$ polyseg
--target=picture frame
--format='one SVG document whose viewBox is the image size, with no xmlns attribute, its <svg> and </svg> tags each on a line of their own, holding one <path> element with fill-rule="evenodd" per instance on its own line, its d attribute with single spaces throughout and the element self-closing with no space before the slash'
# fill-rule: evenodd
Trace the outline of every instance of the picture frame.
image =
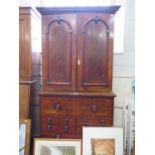
<svg viewBox="0 0 155 155">
<path fill-rule="evenodd" d="M 83 127 L 83 155 L 123 155 L 123 128 L 111 127 Z"/>
<path fill-rule="evenodd" d="M 30 153 L 30 145 L 31 129 L 31 119 L 19 119 L 19 155 L 29 155 Z"/>
<path fill-rule="evenodd" d="M 33 155 L 45 155 L 43 154 L 50 155 L 54 155 L 52 154 L 59 155 L 82 155 L 82 141 L 79 139 L 58 139 L 42 138 L 35 138 L 34 141 L 34 148 Z"/>
</svg>

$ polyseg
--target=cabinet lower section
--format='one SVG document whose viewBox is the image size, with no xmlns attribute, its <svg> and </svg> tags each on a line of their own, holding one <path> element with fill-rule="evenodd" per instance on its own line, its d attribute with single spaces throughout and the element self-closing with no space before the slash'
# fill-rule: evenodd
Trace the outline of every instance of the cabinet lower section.
<svg viewBox="0 0 155 155">
<path fill-rule="evenodd" d="M 41 137 L 62 138 L 82 138 L 82 127 L 85 126 L 113 126 L 113 106 L 114 96 L 101 96 L 85 95 L 81 96 L 75 95 L 77 96 L 71 95 L 60 95 L 50 94 L 47 95 L 43 94 L 45 95 L 40 95 L 40 102 L 41 110 L 40 108 L 41 116 L 40 121 L 41 127 Z"/>
</svg>

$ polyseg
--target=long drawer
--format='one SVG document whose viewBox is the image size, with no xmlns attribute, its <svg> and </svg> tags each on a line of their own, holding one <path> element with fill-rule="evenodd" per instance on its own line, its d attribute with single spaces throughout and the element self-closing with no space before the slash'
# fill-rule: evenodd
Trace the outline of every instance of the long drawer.
<svg viewBox="0 0 155 155">
<path fill-rule="evenodd" d="M 83 97 L 79 98 L 75 97 L 70 98 L 64 97 L 42 97 L 40 101 L 41 107 L 41 113 L 45 115 L 51 114 L 64 115 L 75 115 L 75 116 L 79 115 L 83 115 L 83 114 L 96 116 L 97 115 L 102 115 L 108 117 L 112 116 L 113 112 L 113 99 L 109 98 L 91 98 Z"/>
</svg>

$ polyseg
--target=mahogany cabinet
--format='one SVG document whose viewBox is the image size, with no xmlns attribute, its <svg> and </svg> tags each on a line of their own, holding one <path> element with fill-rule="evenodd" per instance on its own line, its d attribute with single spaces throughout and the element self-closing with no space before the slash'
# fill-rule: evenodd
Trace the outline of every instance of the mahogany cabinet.
<svg viewBox="0 0 155 155">
<path fill-rule="evenodd" d="M 113 56 L 113 34 L 114 14 L 119 8 L 119 6 L 110 6 L 108 7 L 80 7 L 72 8 L 74 7 L 54 8 L 37 8 L 42 16 L 42 90 L 40 93 L 40 110 L 41 136 L 44 137 L 77 138 L 81 138 L 82 134 L 82 126 L 113 126 L 113 114 L 114 98 L 115 96 L 112 91 Z"/>
<path fill-rule="evenodd" d="M 37 93 L 40 91 L 40 84 L 39 80 L 40 70 L 40 66 L 39 62 L 41 49 L 41 18 L 40 14 L 35 8 L 27 7 L 20 7 L 19 10 L 19 109 L 19 117 L 24 119 L 25 118 L 32 118 L 32 117 L 37 114 L 32 113 L 32 109 L 30 108 L 38 108 L 39 102 L 39 97 Z M 32 131 L 35 125 L 37 127 L 36 122 L 37 118 L 32 120 Z M 34 131 L 31 133 L 35 132 L 36 133 L 40 131 Z"/>
</svg>

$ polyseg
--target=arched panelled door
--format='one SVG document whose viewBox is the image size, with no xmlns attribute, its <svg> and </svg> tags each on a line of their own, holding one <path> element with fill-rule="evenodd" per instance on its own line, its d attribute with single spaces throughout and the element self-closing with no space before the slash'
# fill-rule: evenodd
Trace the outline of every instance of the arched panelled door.
<svg viewBox="0 0 155 155">
<path fill-rule="evenodd" d="M 75 15 L 70 14 L 68 15 L 63 15 L 59 14 L 57 15 L 52 15 L 44 17 L 42 23 L 43 21 L 43 37 L 45 41 L 45 43 L 43 43 L 43 84 L 45 91 L 46 89 L 53 90 L 74 90 L 75 88 L 75 71 L 76 63 L 75 65 L 76 55 L 76 25 L 76 19 Z"/>
<path fill-rule="evenodd" d="M 78 31 L 77 29 L 78 35 L 78 89 L 81 91 L 106 91 L 111 90 L 112 82 L 112 52 L 113 40 L 112 36 L 113 30 L 112 24 L 113 20 L 112 15 L 107 14 L 87 14 L 83 15 L 79 13 L 77 18 L 78 24 Z"/>
</svg>

